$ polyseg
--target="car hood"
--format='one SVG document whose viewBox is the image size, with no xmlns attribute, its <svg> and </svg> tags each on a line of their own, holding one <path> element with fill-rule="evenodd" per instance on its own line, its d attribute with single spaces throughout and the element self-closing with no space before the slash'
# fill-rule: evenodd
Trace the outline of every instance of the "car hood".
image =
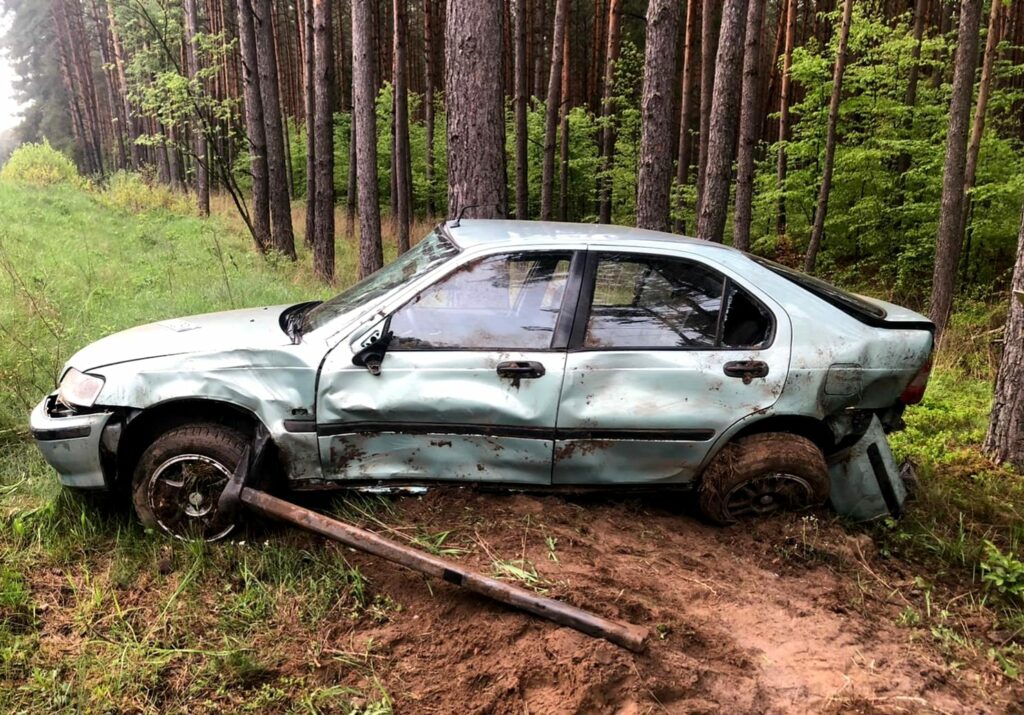
<svg viewBox="0 0 1024 715">
<path fill-rule="evenodd" d="M 229 311 L 165 320 L 132 328 L 106 337 L 85 347 L 72 356 L 67 365 L 84 371 L 98 369 L 109 365 L 172 355 L 202 352 L 214 352 L 244 348 L 261 348 L 287 345 L 292 343 L 279 324 L 281 315 L 290 305 L 277 306 Z"/>
</svg>

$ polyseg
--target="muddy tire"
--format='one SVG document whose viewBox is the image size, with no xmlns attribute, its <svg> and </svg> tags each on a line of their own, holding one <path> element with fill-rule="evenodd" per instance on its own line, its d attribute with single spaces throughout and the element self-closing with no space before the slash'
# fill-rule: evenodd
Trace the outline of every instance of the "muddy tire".
<svg viewBox="0 0 1024 715">
<path fill-rule="evenodd" d="M 699 488 L 699 504 L 701 513 L 708 519 L 723 526 L 785 510 L 796 510 L 821 504 L 828 498 L 830 489 L 829 471 L 821 450 L 807 438 L 787 433 L 764 433 L 742 438 L 726 446 L 705 469 Z"/>
<path fill-rule="evenodd" d="M 225 537 L 239 526 L 237 522 L 227 520 L 217 512 L 217 500 L 241 459 L 248 440 L 241 432 L 223 425 L 208 423 L 199 423 L 174 428 L 160 436 L 143 452 L 133 475 L 132 494 L 134 508 L 142 524 L 178 539 L 214 541 Z"/>
</svg>

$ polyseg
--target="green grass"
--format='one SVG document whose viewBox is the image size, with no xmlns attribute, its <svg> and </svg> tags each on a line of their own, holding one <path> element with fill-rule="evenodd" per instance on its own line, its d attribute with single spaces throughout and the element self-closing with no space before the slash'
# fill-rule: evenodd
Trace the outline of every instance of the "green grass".
<svg viewBox="0 0 1024 715">
<path fill-rule="evenodd" d="M 264 543 L 233 543 L 213 549 L 163 541 L 145 533 L 127 512 L 63 490 L 27 438 L 27 411 L 52 387 L 63 363 L 76 349 L 112 332 L 159 319 L 247 306 L 285 303 L 330 295 L 334 289 L 315 284 L 305 252 L 297 264 L 257 256 L 245 235 L 226 218 L 205 220 L 166 209 L 167 197 L 145 198 L 144 188 L 129 177 L 107 192 L 60 185 L 33 187 L 0 180 L 0 711 L 7 712 L 236 710 L 294 712 L 390 713 L 391 699 L 376 683 L 371 653 L 351 653 L 334 682 L 322 683 L 311 652 L 327 624 L 386 619 L 397 607 L 386 594 L 377 593 L 338 548 L 316 548 L 288 534 L 276 534 Z M 338 282 L 349 283 L 354 278 L 354 246 L 338 241 Z M 124 207 L 157 206 L 135 214 Z"/>
</svg>

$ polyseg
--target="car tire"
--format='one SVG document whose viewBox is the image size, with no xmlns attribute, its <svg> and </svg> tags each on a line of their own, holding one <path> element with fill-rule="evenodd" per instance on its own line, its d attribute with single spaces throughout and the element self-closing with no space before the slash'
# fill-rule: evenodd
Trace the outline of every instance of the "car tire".
<svg viewBox="0 0 1024 715">
<path fill-rule="evenodd" d="M 811 440 L 798 435 L 786 433 L 761 433 L 742 438 L 729 444 L 719 452 L 705 470 L 699 488 L 699 505 L 701 513 L 710 520 L 723 526 L 785 510 L 796 510 L 819 505 L 828 499 L 830 488 L 829 472 L 823 453 Z"/>
<path fill-rule="evenodd" d="M 143 525 L 178 539 L 214 541 L 224 538 L 238 527 L 237 519 L 227 520 L 217 512 L 217 500 L 240 461 L 248 441 L 244 434 L 227 426 L 211 423 L 198 423 L 173 428 L 160 436 L 143 452 L 134 472 L 132 483 L 132 497 L 135 511 Z"/>
</svg>

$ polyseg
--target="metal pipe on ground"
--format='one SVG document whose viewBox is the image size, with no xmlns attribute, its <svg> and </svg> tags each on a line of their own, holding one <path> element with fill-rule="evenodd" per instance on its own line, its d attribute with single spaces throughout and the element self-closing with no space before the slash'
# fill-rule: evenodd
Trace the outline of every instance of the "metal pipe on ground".
<svg viewBox="0 0 1024 715">
<path fill-rule="evenodd" d="M 591 636 L 604 639 L 635 652 L 644 651 L 649 631 L 638 625 L 614 621 L 550 598 L 540 596 L 533 592 L 483 575 L 464 568 L 453 562 L 426 554 L 352 525 L 293 504 L 262 491 L 243 486 L 237 493 L 238 500 L 257 513 L 278 519 L 367 553 L 453 584 Z"/>
</svg>

